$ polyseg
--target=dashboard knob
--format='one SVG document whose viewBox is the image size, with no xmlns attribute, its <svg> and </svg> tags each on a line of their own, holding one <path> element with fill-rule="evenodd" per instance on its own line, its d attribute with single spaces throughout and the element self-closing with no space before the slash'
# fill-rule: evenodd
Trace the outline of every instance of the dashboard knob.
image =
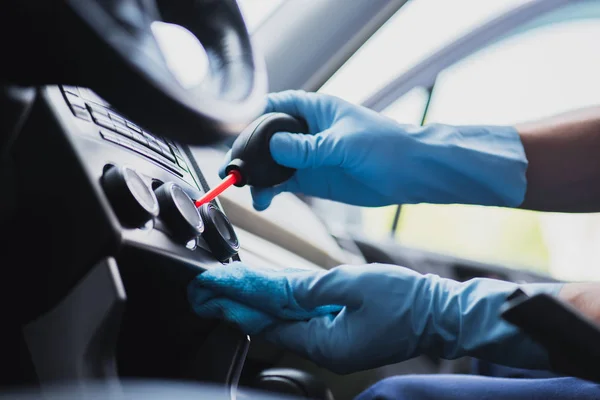
<svg viewBox="0 0 600 400">
<path fill-rule="evenodd" d="M 103 175 L 101 181 L 105 192 L 116 214 L 123 225 L 130 228 L 138 228 L 144 225 L 150 220 L 159 214 L 159 205 L 156 196 L 152 190 L 135 170 L 126 166 L 110 166 Z"/>
<path fill-rule="evenodd" d="M 175 239 L 183 243 L 186 243 L 198 237 L 204 230 L 204 225 L 198 210 L 190 196 L 178 185 L 172 182 L 168 182 L 158 187 L 155 191 L 156 196 L 160 205 L 160 217 L 167 227 Z"/>
<path fill-rule="evenodd" d="M 232 225 L 224 213 L 212 204 L 208 203 L 203 205 L 199 208 L 200 213 L 205 224 L 205 229 L 202 236 L 210 248 L 213 254 L 219 261 L 223 262 L 229 259 L 233 256 L 238 253 L 240 247 L 238 239 Z"/>
</svg>

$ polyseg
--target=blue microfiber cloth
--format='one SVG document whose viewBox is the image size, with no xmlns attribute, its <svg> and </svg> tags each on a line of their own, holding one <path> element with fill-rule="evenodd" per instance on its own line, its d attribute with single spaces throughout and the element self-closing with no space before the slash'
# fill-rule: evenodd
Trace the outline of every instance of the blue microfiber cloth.
<svg viewBox="0 0 600 400">
<path fill-rule="evenodd" d="M 257 334 L 274 325 L 282 322 L 291 321 L 308 320 L 315 317 L 337 314 L 344 307 L 337 305 L 324 305 L 309 310 L 300 306 L 294 297 L 290 278 L 314 275 L 323 272 L 292 269 L 283 269 L 251 268 L 241 263 L 232 263 L 221 267 L 213 268 L 197 276 L 188 286 L 188 298 L 196 314 L 202 317 L 223 319 L 238 326 L 242 331 L 248 334 Z"/>
</svg>

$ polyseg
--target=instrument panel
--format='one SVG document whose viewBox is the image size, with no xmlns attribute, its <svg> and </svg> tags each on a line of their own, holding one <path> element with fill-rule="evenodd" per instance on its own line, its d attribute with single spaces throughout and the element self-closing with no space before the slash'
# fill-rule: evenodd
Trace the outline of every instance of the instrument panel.
<svg viewBox="0 0 600 400">
<path fill-rule="evenodd" d="M 5 270 L 5 282 L 11 282 L 3 294 L 11 299 L 10 316 L 19 327 L 53 315 L 72 293 L 81 293 L 82 282 L 87 282 L 99 292 L 97 296 L 88 296 L 86 305 L 78 305 L 79 309 L 96 310 L 101 299 L 110 297 L 112 288 L 103 289 L 88 280 L 104 276 L 97 267 L 111 264 L 122 282 L 124 310 L 112 309 L 108 320 L 91 320 L 90 315 L 106 318 L 102 313 L 65 319 L 74 331 L 100 326 L 118 336 L 116 348 L 103 349 L 116 363 L 120 377 L 137 377 L 179 378 L 188 373 L 203 381 L 208 373 L 193 371 L 199 360 L 215 365 L 222 357 L 229 366 L 239 355 L 238 347 L 247 342 L 247 336 L 233 330 L 229 338 L 218 338 L 219 320 L 198 318 L 191 309 L 187 296 L 188 283 L 203 271 L 237 260 L 240 244 L 234 228 L 218 203 L 214 201 L 197 208 L 193 202 L 209 189 L 200 171 L 185 146 L 154 134 L 124 116 L 89 89 L 69 86 L 43 86 L 38 89 L 36 99 L 11 150 L 14 178 L 15 206 L 4 228 L 12 233 L 3 240 L 2 265 L 16 266 Z M 211 337 L 217 337 L 218 347 L 212 341 Z"/>
<path fill-rule="evenodd" d="M 189 173 L 189 168 L 179 147 L 174 141 L 155 135 L 142 128 L 121 115 L 106 102 L 92 91 L 86 88 L 70 86 L 62 86 L 61 91 L 71 111 L 76 118 L 89 122 L 93 122 L 97 128 L 95 133 L 104 140 L 118 145 L 141 155 L 159 165 L 194 186 L 199 187 L 198 183 L 194 181 L 193 175 Z"/>
<path fill-rule="evenodd" d="M 116 357 L 120 375 L 135 377 L 177 377 L 190 359 L 205 351 L 204 343 L 220 322 L 202 319 L 194 315 L 187 299 L 187 285 L 199 273 L 238 259 L 240 244 L 234 229 L 217 202 L 208 203 L 197 209 L 194 203 L 208 188 L 201 173 L 182 145 L 154 134 L 124 116 L 88 88 L 48 86 L 41 89 L 28 124 L 15 147 L 15 156 L 21 176 L 19 182 L 36 182 L 21 186 L 18 226 L 37 224 L 45 227 L 44 238 L 36 254 L 27 260 L 39 281 L 41 297 L 29 296 L 31 312 L 23 314 L 33 317 L 52 308 L 84 278 L 98 261 L 106 257 L 114 257 L 127 294 L 126 311 L 121 323 Z M 28 277 L 23 276 L 23 285 L 32 285 Z M 14 240 L 20 246 L 27 241 L 22 238 Z M 44 199 L 45 208 L 39 209 L 40 199 Z M 29 236 L 30 232 L 24 229 L 23 236 Z"/>
<path fill-rule="evenodd" d="M 227 262 L 237 255 L 239 243 L 234 230 L 226 216 L 215 201 L 196 210 L 194 203 L 207 189 L 202 184 L 201 171 L 195 171 L 183 147 L 171 140 L 154 134 L 127 119 L 90 89 L 70 86 L 48 87 L 45 94 L 57 114 L 69 141 L 94 185 L 108 202 L 108 207 L 116 219 L 123 239 L 135 245 L 146 246 L 181 257 L 185 257 L 191 264 L 206 265 L 206 256 L 220 262 Z"/>
</svg>

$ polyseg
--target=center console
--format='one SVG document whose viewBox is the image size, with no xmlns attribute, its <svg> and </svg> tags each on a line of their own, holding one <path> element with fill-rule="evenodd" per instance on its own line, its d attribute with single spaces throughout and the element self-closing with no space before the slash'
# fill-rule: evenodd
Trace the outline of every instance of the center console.
<svg viewBox="0 0 600 400">
<path fill-rule="evenodd" d="M 201 173 L 184 146 L 148 131 L 127 119 L 89 89 L 69 86 L 44 86 L 39 89 L 32 109 L 11 152 L 15 181 L 16 205 L 6 226 L 2 252 L 2 263 L 5 267 L 4 304 L 9 304 L 6 314 L 11 337 L 20 337 L 19 344 L 3 347 L 2 367 L 12 369 L 11 383 L 44 385 L 58 380 L 144 378 L 179 379 L 219 382 L 234 388 L 250 341 L 245 335 L 215 320 L 200 319 L 192 313 L 186 298 L 187 284 L 200 272 L 238 259 L 239 242 L 234 229 L 216 201 L 197 209 L 193 201 L 208 189 Z"/>
</svg>

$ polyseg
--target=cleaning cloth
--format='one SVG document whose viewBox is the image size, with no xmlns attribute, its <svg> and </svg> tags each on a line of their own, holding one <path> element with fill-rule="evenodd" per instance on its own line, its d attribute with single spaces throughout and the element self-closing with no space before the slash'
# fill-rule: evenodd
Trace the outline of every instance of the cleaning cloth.
<svg viewBox="0 0 600 400">
<path fill-rule="evenodd" d="M 338 305 L 322 305 L 312 309 L 306 309 L 300 306 L 294 297 L 290 285 L 292 279 L 304 279 L 310 276 L 327 272 L 295 269 L 249 268 L 240 263 L 233 263 L 224 268 L 213 268 L 197 276 L 188 286 L 188 299 L 197 315 L 207 318 L 217 318 L 226 320 L 236 325 L 244 332 L 248 334 L 257 334 L 274 325 L 283 322 L 308 320 L 312 318 L 330 315 L 333 317 L 344 308 Z"/>
</svg>

